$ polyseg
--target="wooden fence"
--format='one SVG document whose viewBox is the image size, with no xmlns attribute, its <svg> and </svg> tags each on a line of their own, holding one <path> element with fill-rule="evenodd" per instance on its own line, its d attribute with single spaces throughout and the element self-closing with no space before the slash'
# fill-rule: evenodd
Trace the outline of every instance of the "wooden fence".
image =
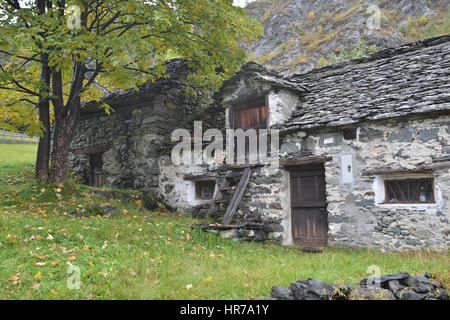
<svg viewBox="0 0 450 320">
<path fill-rule="evenodd" d="M 36 136 L 34 137 L 30 137 L 23 132 L 19 131 L 20 132 L 13 132 L 3 129 L 0 128 L 0 144 L 38 144 L 39 139 L 40 138 Z"/>
</svg>

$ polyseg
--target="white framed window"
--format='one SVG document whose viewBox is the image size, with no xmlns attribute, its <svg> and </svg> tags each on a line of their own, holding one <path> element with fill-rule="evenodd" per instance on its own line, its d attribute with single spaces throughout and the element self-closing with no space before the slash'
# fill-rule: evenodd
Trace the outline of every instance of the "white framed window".
<svg viewBox="0 0 450 320">
<path fill-rule="evenodd" d="M 391 174 L 380 175 L 375 178 L 373 186 L 375 193 L 375 205 L 379 207 L 418 210 L 424 210 L 428 212 L 435 213 L 439 211 L 443 204 L 442 193 L 436 184 L 436 180 L 433 173 L 393 173 Z"/>
</svg>

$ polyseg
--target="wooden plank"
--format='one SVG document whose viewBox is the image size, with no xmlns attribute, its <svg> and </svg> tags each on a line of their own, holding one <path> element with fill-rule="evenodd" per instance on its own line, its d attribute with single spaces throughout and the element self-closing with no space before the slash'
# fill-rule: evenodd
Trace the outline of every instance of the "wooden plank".
<svg viewBox="0 0 450 320">
<path fill-rule="evenodd" d="M 280 164 L 284 166 L 294 166 L 312 164 L 318 164 L 326 162 L 332 161 L 332 157 L 324 157 L 318 156 L 320 157 L 308 157 L 295 159 L 283 160 L 280 161 Z"/>
<path fill-rule="evenodd" d="M 185 176 L 184 174 L 183 180 L 198 181 L 212 180 L 216 180 L 217 178 L 217 176 L 213 175 L 192 175 L 186 174 Z"/>
<path fill-rule="evenodd" d="M 375 175 L 392 174 L 428 174 L 433 172 L 432 169 L 418 168 L 416 169 L 408 169 L 410 170 L 404 169 L 385 169 L 367 170 L 363 171 L 362 174 L 364 176 L 371 176 Z"/>
<path fill-rule="evenodd" d="M 320 170 L 312 170 L 294 171 L 290 173 L 291 211 L 291 227 L 294 244 L 309 247 L 327 247 L 327 234 L 328 228 L 326 207 L 327 205 L 326 198 L 324 168 Z"/>
<path fill-rule="evenodd" d="M 251 176 L 252 170 L 251 168 L 246 168 L 234 193 L 230 204 L 227 209 L 227 211 L 221 223 L 223 225 L 228 225 L 231 221 L 233 216 L 239 205 L 242 198 Z"/>
<path fill-rule="evenodd" d="M 223 194 L 221 189 L 224 187 L 226 187 L 228 183 L 226 179 L 220 179 L 222 180 L 218 181 L 218 186 L 217 191 L 214 195 L 214 198 L 212 203 L 205 216 L 204 221 L 207 225 L 209 216 L 212 216 L 215 211 L 217 210 L 217 206 L 216 202 L 222 199 L 223 199 Z"/>
<path fill-rule="evenodd" d="M 246 169 L 247 168 L 253 168 L 265 166 L 264 164 L 245 164 L 239 165 L 231 164 L 225 164 L 223 165 L 216 170 L 220 172 L 224 171 L 233 170 L 237 171 Z"/>
</svg>

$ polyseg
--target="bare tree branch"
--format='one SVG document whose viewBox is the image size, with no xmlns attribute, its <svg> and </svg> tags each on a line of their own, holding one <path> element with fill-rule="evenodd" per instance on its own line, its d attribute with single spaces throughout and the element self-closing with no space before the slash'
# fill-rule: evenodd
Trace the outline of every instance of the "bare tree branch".
<svg viewBox="0 0 450 320">
<path fill-rule="evenodd" d="M 37 55 L 32 56 L 34 57 L 17 56 L 12 53 L 5 51 L 0 49 L 0 52 L 8 55 L 11 56 L 17 57 L 28 61 L 35 61 L 41 63 L 42 63 L 42 61 L 38 59 L 33 58 Z"/>
</svg>

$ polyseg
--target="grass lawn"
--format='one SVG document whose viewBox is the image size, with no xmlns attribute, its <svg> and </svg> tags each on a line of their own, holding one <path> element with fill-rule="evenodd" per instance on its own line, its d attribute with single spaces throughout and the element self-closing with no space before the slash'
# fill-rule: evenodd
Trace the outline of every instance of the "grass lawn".
<svg viewBox="0 0 450 320">
<path fill-rule="evenodd" d="M 25 164 L 33 163 L 36 159 L 37 145 L 29 144 L 0 144 L 0 166 L 9 165 L 16 165 L 21 163 Z"/>
<path fill-rule="evenodd" d="M 407 271 L 413 274 L 429 271 L 437 274 L 444 284 L 450 285 L 449 255 L 423 252 L 397 253 L 382 253 L 378 251 L 330 249 L 318 254 L 305 253 L 296 249 L 275 244 L 238 243 L 223 239 L 215 235 L 191 230 L 189 226 L 194 221 L 188 216 L 162 212 L 139 211 L 139 203 L 122 203 L 118 200 L 108 201 L 88 193 L 89 188 L 70 181 L 64 188 L 60 189 L 40 185 L 32 179 L 33 165 L 0 165 L 0 299 L 250 299 L 270 296 L 270 290 L 273 285 L 287 286 L 294 281 L 311 277 L 334 283 L 355 283 L 368 276 L 366 269 L 373 264 L 379 266 L 383 274 Z M 77 218 L 68 214 L 73 208 L 90 206 L 96 204 L 106 204 L 119 207 L 121 211 L 109 217 Z M 69 266 L 79 267 L 80 289 L 70 289 L 68 285 L 77 277 L 77 270 Z"/>
</svg>

